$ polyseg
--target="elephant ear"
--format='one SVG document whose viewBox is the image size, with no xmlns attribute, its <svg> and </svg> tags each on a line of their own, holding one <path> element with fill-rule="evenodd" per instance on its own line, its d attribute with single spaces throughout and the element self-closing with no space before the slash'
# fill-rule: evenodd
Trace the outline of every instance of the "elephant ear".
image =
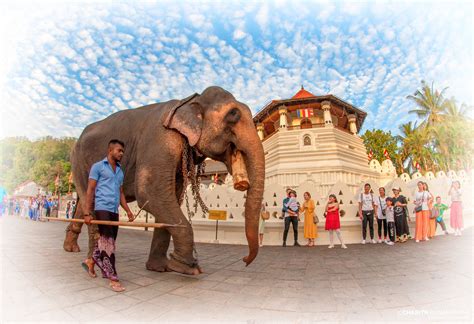
<svg viewBox="0 0 474 324">
<path fill-rule="evenodd" d="M 200 95 L 195 94 L 182 100 L 172 107 L 163 124 L 167 128 L 176 130 L 185 136 L 188 140 L 190 146 L 196 145 L 201 135 L 202 130 L 203 118 L 200 104 L 191 100 Z"/>
</svg>

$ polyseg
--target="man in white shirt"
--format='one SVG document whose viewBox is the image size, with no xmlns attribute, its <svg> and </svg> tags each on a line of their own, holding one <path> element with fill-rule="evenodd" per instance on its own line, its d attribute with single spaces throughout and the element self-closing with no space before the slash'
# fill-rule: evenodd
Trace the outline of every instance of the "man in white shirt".
<svg viewBox="0 0 474 324">
<path fill-rule="evenodd" d="M 360 194 L 358 201 L 359 203 L 359 216 L 362 222 L 362 235 L 363 237 L 362 244 L 366 244 L 367 227 L 367 223 L 369 224 L 369 228 L 370 232 L 371 242 L 375 244 L 376 242 L 374 239 L 374 217 L 377 217 L 377 211 L 376 206 L 373 195 L 370 191 L 372 187 L 367 182 L 364 186 L 364 192 Z"/>
</svg>

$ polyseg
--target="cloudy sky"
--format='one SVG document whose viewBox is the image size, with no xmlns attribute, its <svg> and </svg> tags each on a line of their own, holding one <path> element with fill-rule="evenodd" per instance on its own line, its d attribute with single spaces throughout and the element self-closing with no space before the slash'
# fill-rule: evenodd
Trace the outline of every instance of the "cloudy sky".
<svg viewBox="0 0 474 324">
<path fill-rule="evenodd" d="M 266 2 L 171 2 L 124 3 L 70 2 L 49 2 L 41 7 L 34 3 L 0 4 L 2 33 L 0 57 L 1 114 L 2 122 L 0 136 L 78 136 L 87 124 L 99 120 L 116 111 L 175 98 L 182 98 L 213 85 L 222 86 L 251 107 L 254 113 L 272 99 L 291 97 L 301 86 L 317 95 L 331 93 L 369 112 L 363 129 L 380 128 L 396 131 L 399 124 L 415 118 L 407 113 L 413 105 L 405 98 L 418 88 L 422 79 L 434 82 L 437 88 L 449 87 L 447 94 L 472 105 L 473 45 L 473 8 L 471 2 L 420 2 L 416 4 L 380 2 L 375 3 L 290 1 Z"/>
</svg>

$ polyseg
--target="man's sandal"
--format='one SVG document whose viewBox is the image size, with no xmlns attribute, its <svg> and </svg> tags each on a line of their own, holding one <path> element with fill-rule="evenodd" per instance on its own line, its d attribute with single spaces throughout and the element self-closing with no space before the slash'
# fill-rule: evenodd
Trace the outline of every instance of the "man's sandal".
<svg viewBox="0 0 474 324">
<path fill-rule="evenodd" d="M 121 292 L 125 291 L 125 288 L 122 286 L 121 286 L 120 282 L 116 281 L 111 281 L 109 284 L 112 290 L 116 292 Z"/>
<path fill-rule="evenodd" d="M 90 268 L 87 261 L 86 260 L 82 262 L 81 265 L 83 268 L 88 274 L 91 278 L 96 278 L 97 276 L 94 270 Z"/>
</svg>

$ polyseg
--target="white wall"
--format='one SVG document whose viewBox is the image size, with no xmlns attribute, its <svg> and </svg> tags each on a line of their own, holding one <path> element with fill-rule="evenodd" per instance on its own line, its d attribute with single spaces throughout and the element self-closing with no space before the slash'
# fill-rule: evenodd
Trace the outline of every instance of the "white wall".
<svg viewBox="0 0 474 324">
<path fill-rule="evenodd" d="M 327 243 L 327 235 L 324 231 L 324 223 L 323 210 L 329 194 L 334 193 L 341 204 L 340 209 L 345 211 L 345 216 L 341 218 L 341 229 L 346 241 L 350 243 L 358 243 L 360 239 L 360 222 L 356 216 L 358 206 L 357 198 L 365 183 L 369 181 L 377 197 L 379 184 L 374 180 L 361 180 L 355 193 L 344 183 L 339 181 L 328 190 L 322 190 L 318 184 L 308 181 L 299 184 L 296 188 L 300 202 L 303 203 L 303 193 L 306 191 L 310 192 L 317 205 L 316 212 L 321 222 L 318 226 L 320 236 L 317 241 L 318 245 Z M 228 177 L 225 185 L 218 185 L 212 184 L 208 187 L 201 185 L 201 195 L 209 209 L 226 210 L 228 214 L 228 220 L 219 222 L 218 239 L 220 243 L 247 244 L 244 232 L 244 213 L 245 193 L 236 191 L 232 187 L 232 179 Z M 449 204 L 449 199 L 447 195 L 451 182 L 455 179 L 461 181 L 464 194 L 464 209 L 466 215 L 470 215 L 472 211 L 471 198 L 473 174 L 462 171 L 458 172 L 450 171 L 447 175 L 443 173 L 434 174 L 416 174 L 412 177 L 406 174 L 396 177 L 384 185 L 387 194 L 391 196 L 391 189 L 394 185 L 401 187 L 403 193 L 409 200 L 409 211 L 414 210 L 413 201 L 417 182 L 421 180 L 427 182 L 433 195 L 442 197 L 444 203 Z M 266 205 L 267 210 L 271 211 L 271 218 L 266 222 L 265 239 L 266 244 L 280 244 L 283 230 L 283 222 L 277 217 L 281 215 L 282 201 L 285 196 L 285 187 L 277 184 L 266 184 L 263 201 Z M 198 212 L 193 218 L 193 224 L 196 242 L 213 242 L 215 238 L 215 221 L 202 218 L 202 212 L 198 207 Z M 145 222 L 145 212 L 142 212 L 136 221 Z M 191 209 L 194 203 L 189 189 L 188 193 Z M 449 210 L 444 220 L 449 227 Z M 139 211 L 135 203 L 131 205 L 134 212 Z M 301 221 L 300 237 L 303 242 L 303 230 Z M 465 222 L 470 225 L 470 217 L 464 216 Z M 185 204 L 183 202 L 182 209 L 187 216 Z M 126 219 L 126 215 L 121 210 L 121 218 Z M 292 239 L 292 230 L 290 230 L 289 243 Z M 153 222 L 151 215 L 149 221 Z"/>
</svg>

